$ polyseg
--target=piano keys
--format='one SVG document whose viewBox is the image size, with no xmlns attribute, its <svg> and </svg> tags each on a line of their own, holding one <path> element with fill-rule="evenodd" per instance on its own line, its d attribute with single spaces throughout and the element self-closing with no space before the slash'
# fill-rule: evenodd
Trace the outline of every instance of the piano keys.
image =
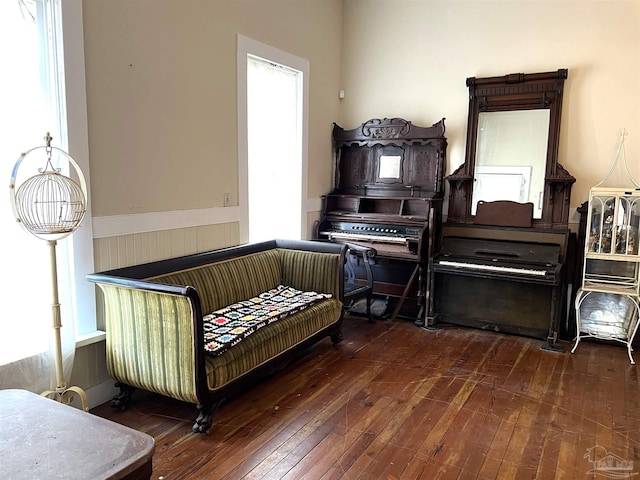
<svg viewBox="0 0 640 480">
<path fill-rule="evenodd" d="M 550 229 L 490 227 L 475 225 L 451 225 L 443 226 L 443 237 L 440 250 L 430 261 L 430 282 L 428 324 L 431 328 L 439 322 L 455 324 L 533 337 L 546 340 L 544 348 L 555 349 L 561 320 L 564 296 L 563 285 L 563 267 L 569 235 L 568 230 Z"/>
<path fill-rule="evenodd" d="M 546 277 L 552 272 L 546 269 L 527 268 L 498 265 L 472 262 L 472 263 L 442 260 L 438 263 L 440 267 L 446 267 L 448 266 L 456 268 L 467 269 L 470 274 L 476 271 L 484 271 L 495 272 L 501 274 L 507 274 L 531 276 Z"/>
<path fill-rule="evenodd" d="M 501 240 L 449 237 L 445 237 L 437 260 L 438 268 L 443 271 L 450 267 L 461 269 L 465 274 L 474 275 L 484 275 L 484 272 L 492 272 L 498 275 L 511 276 L 515 281 L 523 276 L 527 282 L 531 276 L 538 277 L 536 281 L 547 281 L 553 283 L 559 280 L 559 271 L 560 245 L 554 244 L 531 243 L 508 240 Z M 530 229 L 528 233 L 533 233 Z"/>
</svg>

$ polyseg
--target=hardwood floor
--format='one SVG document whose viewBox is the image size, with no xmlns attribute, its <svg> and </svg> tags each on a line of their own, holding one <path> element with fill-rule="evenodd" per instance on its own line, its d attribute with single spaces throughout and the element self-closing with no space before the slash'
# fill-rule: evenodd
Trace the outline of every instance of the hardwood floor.
<svg viewBox="0 0 640 480">
<path fill-rule="evenodd" d="M 143 392 L 134 394 L 135 403 L 126 411 L 113 410 L 106 403 L 91 412 L 148 433 L 156 439 L 152 479 L 324 479 L 564 479 L 625 478 L 640 476 L 640 385 L 636 366 L 630 364 L 624 347 L 582 342 L 574 355 L 569 353 L 570 344 L 564 344 L 565 354 L 540 350 L 541 340 L 449 326 L 438 332 L 429 332 L 406 321 L 369 323 L 361 317 L 345 318 L 345 340 L 335 348 L 328 339 L 314 346 L 306 355 L 247 392 L 222 405 L 214 418 L 214 425 L 206 435 L 190 433 L 196 414 L 195 406 Z M 597 464 L 608 455 L 613 464 Z"/>
</svg>

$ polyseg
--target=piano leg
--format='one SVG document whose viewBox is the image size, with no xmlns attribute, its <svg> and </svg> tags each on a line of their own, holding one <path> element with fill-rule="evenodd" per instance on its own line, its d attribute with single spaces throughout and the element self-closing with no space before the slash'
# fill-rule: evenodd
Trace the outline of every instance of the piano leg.
<svg viewBox="0 0 640 480">
<path fill-rule="evenodd" d="M 551 315 L 549 333 L 547 337 L 547 342 L 541 346 L 541 350 L 551 351 L 553 352 L 564 353 L 564 349 L 556 344 L 559 328 L 559 316 L 560 310 L 559 293 L 560 287 L 555 285 L 552 291 L 551 310 Z"/>
<path fill-rule="evenodd" d="M 563 348 L 556 345 L 555 344 L 555 340 L 550 338 L 548 338 L 546 343 L 545 343 L 540 347 L 542 350 L 554 352 L 559 353 L 564 353 L 564 349 Z"/>
<path fill-rule="evenodd" d="M 434 275 L 431 262 L 429 265 L 427 277 L 427 284 L 425 290 L 425 305 L 427 309 L 426 316 L 421 326 L 428 331 L 438 331 L 443 329 L 440 327 L 436 327 L 435 325 L 437 321 L 436 318 L 434 302 Z"/>
</svg>

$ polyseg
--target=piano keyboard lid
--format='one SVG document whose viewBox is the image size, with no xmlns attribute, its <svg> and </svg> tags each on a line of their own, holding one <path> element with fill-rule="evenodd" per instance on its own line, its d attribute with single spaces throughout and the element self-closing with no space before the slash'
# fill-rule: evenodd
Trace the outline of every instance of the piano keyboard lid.
<svg viewBox="0 0 640 480">
<path fill-rule="evenodd" d="M 451 257 L 472 259 L 478 261 L 498 261 L 528 264 L 557 265 L 560 259 L 560 245 L 552 244 L 470 238 L 450 237 L 444 237 L 441 248 L 437 256 L 437 260 L 443 257 Z"/>
</svg>

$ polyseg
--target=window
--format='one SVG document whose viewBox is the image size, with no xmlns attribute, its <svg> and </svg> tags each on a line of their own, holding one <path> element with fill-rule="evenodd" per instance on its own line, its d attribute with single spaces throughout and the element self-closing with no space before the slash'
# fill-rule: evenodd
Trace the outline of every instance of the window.
<svg viewBox="0 0 640 480">
<path fill-rule="evenodd" d="M 241 242 L 256 241 L 272 238 L 303 238 L 307 230 L 306 198 L 307 194 L 307 118 L 309 65 L 308 61 L 239 35 L 238 40 L 238 141 L 239 163 L 239 196 L 241 211 Z"/>
<path fill-rule="evenodd" d="M 301 135 L 299 91 L 303 73 L 252 55 L 247 55 L 247 62 L 248 192 L 249 224 L 249 241 L 254 242 L 277 238 L 300 239 L 302 216 Z"/>
<path fill-rule="evenodd" d="M 62 0 L 3 0 L 0 4 L 0 60 L 3 70 L 0 80 L 0 127 L 4 138 L 0 145 L 0 156 L 3 160 L 0 175 L 8 182 L 13 167 L 21 152 L 44 144 L 44 135 L 50 131 L 55 146 L 71 153 L 88 179 L 88 163 L 86 129 L 86 104 L 84 96 L 84 70 L 82 40 L 81 2 Z M 3 293 L 3 320 L 0 324 L 0 366 L 48 350 L 52 319 L 49 253 L 47 243 L 31 235 L 17 225 L 6 193 L 5 200 L 0 202 L 0 220 L 3 232 L 3 247 L 0 252 L 4 273 L 0 287 Z M 81 227 L 74 235 L 57 243 L 58 275 L 63 328 L 76 325 L 76 334 L 87 336 L 96 330 L 94 288 L 83 277 L 94 268 L 89 210 Z M 74 47 L 63 53 L 62 23 L 72 26 L 63 37 Z M 73 97 L 67 99 L 66 92 L 73 92 Z"/>
</svg>

